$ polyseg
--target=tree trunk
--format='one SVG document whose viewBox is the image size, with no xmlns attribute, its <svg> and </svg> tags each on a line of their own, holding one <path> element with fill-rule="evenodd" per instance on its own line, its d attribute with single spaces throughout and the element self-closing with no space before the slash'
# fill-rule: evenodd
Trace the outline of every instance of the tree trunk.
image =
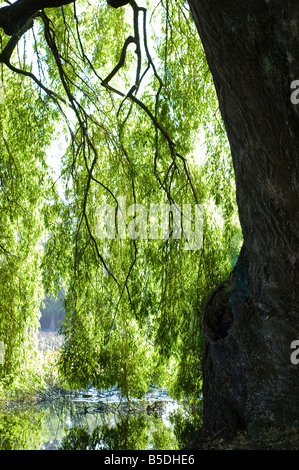
<svg viewBox="0 0 299 470">
<path fill-rule="evenodd" d="M 231 149 L 236 181 L 237 201 L 244 242 L 237 264 L 229 280 L 218 287 L 209 297 L 204 308 L 201 330 L 206 338 L 206 349 L 203 364 L 204 428 L 214 433 L 235 431 L 240 428 L 253 432 L 262 430 L 269 426 L 291 426 L 299 424 L 299 367 L 291 363 L 291 343 L 299 337 L 299 106 L 291 103 L 291 83 L 299 78 L 299 8 L 297 0 L 249 0 L 245 2 L 238 0 L 188 0 L 203 44 L 214 81 Z"/>
</svg>

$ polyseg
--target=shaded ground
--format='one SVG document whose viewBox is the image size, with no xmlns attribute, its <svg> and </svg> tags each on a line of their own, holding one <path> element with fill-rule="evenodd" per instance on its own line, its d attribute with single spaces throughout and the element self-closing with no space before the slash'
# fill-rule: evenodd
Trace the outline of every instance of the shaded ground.
<svg viewBox="0 0 299 470">
<path fill-rule="evenodd" d="M 217 436 L 209 436 L 205 435 L 199 431 L 193 435 L 189 443 L 186 447 L 186 449 L 199 450 L 299 450 L 299 430 L 295 428 L 291 427 L 288 429 L 283 431 L 279 431 L 272 429 L 269 430 L 259 437 L 252 438 L 245 433 L 239 433 L 235 436 L 229 439 L 221 438 L 221 435 Z"/>
</svg>

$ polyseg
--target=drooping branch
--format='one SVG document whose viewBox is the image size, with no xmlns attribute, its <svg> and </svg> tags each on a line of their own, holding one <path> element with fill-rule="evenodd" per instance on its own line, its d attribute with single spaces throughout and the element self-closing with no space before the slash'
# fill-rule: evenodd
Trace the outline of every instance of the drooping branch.
<svg viewBox="0 0 299 470">
<path fill-rule="evenodd" d="M 39 11 L 45 8 L 52 8 L 62 6 L 73 2 L 76 0 L 18 0 L 18 1 L 8 6 L 6 6 L 0 9 L 0 28 L 2 28 L 7 35 L 11 37 L 5 47 L 1 52 L 0 57 L 0 62 L 9 66 L 11 56 L 20 39 L 27 31 L 33 27 L 33 20 L 39 15 Z"/>
<path fill-rule="evenodd" d="M 187 167 L 186 160 L 183 156 L 178 153 L 176 149 L 176 145 L 166 129 L 161 124 L 157 116 L 158 100 L 163 84 L 162 80 L 157 71 L 149 51 L 147 40 L 146 18 L 147 12 L 146 8 L 138 6 L 135 0 L 128 2 L 108 0 L 107 3 L 112 7 L 117 8 L 129 3 L 133 10 L 134 14 L 134 36 L 129 36 L 126 40 L 123 46 L 119 61 L 115 67 L 101 84 L 108 89 L 124 97 L 118 112 L 119 112 L 124 102 L 129 99 L 138 106 L 146 113 L 153 123 L 157 131 L 163 135 L 167 142 L 171 153 L 172 161 L 163 182 L 160 178 L 157 172 L 157 167 L 156 163 L 157 157 L 157 151 L 154 163 L 154 171 L 160 185 L 166 192 L 169 200 L 173 202 L 170 192 L 170 188 L 167 188 L 166 181 L 171 172 L 179 171 L 177 160 L 181 160 L 183 163 L 184 170 L 196 201 L 198 203 L 196 192 L 192 180 L 191 175 Z M 136 47 L 137 62 L 135 83 L 131 88 L 126 95 L 110 86 L 109 83 L 113 78 L 125 64 L 128 46 L 133 43 Z M 155 77 L 160 85 L 156 97 L 155 112 L 153 113 L 142 101 L 137 98 L 136 94 L 143 78 L 150 68 L 152 69 Z M 147 62 L 147 66 L 141 77 L 141 50 L 139 26 L 139 13 L 143 14 L 143 43 Z"/>
<path fill-rule="evenodd" d="M 120 95 L 124 98 L 119 110 L 126 100 L 131 101 L 132 106 L 136 105 L 145 112 L 155 126 L 156 132 L 165 138 L 169 146 L 172 160 L 164 178 L 161 179 L 156 166 L 156 158 L 154 164 L 155 174 L 161 186 L 166 192 L 169 200 L 173 202 L 170 189 L 175 172 L 179 171 L 177 160 L 181 160 L 195 196 L 196 197 L 189 172 L 187 168 L 185 158 L 178 154 L 175 143 L 159 121 L 158 112 L 158 105 L 159 97 L 163 84 L 150 54 L 147 39 L 147 9 L 138 6 L 134 0 L 127 2 L 117 2 L 107 1 L 110 6 L 117 8 L 129 3 L 133 10 L 134 16 L 134 36 L 129 36 L 124 44 L 118 63 L 104 80 L 100 77 L 84 51 L 79 32 L 79 24 L 75 9 L 76 1 L 64 0 L 39 0 L 35 2 L 31 0 L 18 0 L 14 5 L 19 5 L 18 15 L 15 15 L 15 25 L 10 27 L 5 22 L 5 33 L 15 31 L 0 55 L 0 62 L 4 63 L 13 71 L 30 77 L 55 101 L 58 106 L 60 101 L 71 108 L 75 113 L 79 127 L 79 134 L 78 141 L 71 131 L 74 156 L 71 168 L 75 167 L 76 156 L 82 151 L 87 173 L 87 181 L 84 191 L 84 199 L 80 222 L 85 223 L 89 237 L 94 247 L 97 257 L 106 271 L 114 280 L 119 287 L 120 283 L 110 270 L 101 252 L 96 239 L 93 234 L 92 226 L 88 217 L 88 210 L 91 184 L 96 181 L 113 196 L 111 190 L 103 185 L 94 175 L 94 169 L 97 165 L 98 157 L 97 149 L 93 143 L 90 134 L 90 128 L 88 124 L 92 122 L 100 127 L 93 117 L 89 116 L 84 108 L 76 98 L 75 89 L 82 91 L 74 81 L 71 74 L 68 74 L 65 64 L 69 64 L 73 68 L 75 76 L 84 84 L 83 78 L 79 77 L 78 64 L 72 65 L 69 57 L 65 58 L 61 55 L 58 39 L 53 24 L 42 8 L 57 7 L 72 3 L 74 4 L 74 16 L 76 24 L 77 39 L 81 53 L 81 57 L 89 66 L 102 85 L 109 90 Z M 38 16 L 42 19 L 44 26 L 44 37 L 55 61 L 59 73 L 60 81 L 67 96 L 66 100 L 50 90 L 36 77 L 31 72 L 18 69 L 10 63 L 12 53 L 22 35 L 33 25 L 33 19 Z M 125 64 L 128 49 L 133 43 L 136 48 L 137 64 L 134 84 L 126 95 L 109 85 L 113 78 Z M 147 105 L 137 98 L 137 93 L 144 76 L 151 69 L 159 85 L 156 97 L 154 111 L 150 110 Z M 120 298 L 126 290 L 130 299 L 128 281 L 137 258 L 137 248 L 134 240 L 135 255 L 121 290 Z M 141 72 L 142 56 L 142 45 L 145 52 L 146 64 L 145 70 Z M 0 27 L 3 26 L 3 9 L 0 9 Z M 23 5 L 32 5 L 32 9 L 22 10 Z M 143 20 L 143 33 L 140 29 L 140 15 Z M 9 18 L 13 19 L 13 10 L 10 10 Z M 85 149 L 88 148 L 88 156 Z"/>
<path fill-rule="evenodd" d="M 126 40 L 123 47 L 121 54 L 120 59 L 118 63 L 114 68 L 110 74 L 103 80 L 101 84 L 105 87 L 113 91 L 122 96 L 126 96 L 123 93 L 108 85 L 108 84 L 111 80 L 123 66 L 125 62 L 128 46 L 133 43 L 136 44 L 135 38 L 134 38 L 130 35 Z"/>
</svg>

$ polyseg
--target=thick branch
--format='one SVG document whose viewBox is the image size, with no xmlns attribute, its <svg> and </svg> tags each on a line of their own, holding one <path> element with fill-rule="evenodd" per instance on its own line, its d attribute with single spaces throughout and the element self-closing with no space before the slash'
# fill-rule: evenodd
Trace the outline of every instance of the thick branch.
<svg viewBox="0 0 299 470">
<path fill-rule="evenodd" d="M 108 5 L 112 6 L 114 8 L 118 8 L 130 3 L 130 0 L 107 0 Z"/>
<path fill-rule="evenodd" d="M 74 0 L 18 0 L 18 1 L 8 6 L 6 6 L 0 9 L 0 26 L 4 31 L 7 35 L 12 36 L 18 34 L 23 28 L 33 17 L 37 12 L 45 8 L 50 8 L 59 7 L 68 4 L 73 3 Z"/>
<path fill-rule="evenodd" d="M 8 64 L 10 60 L 12 54 L 19 41 L 23 34 L 31 28 L 32 28 L 33 24 L 33 19 L 29 19 L 25 24 L 19 31 L 17 34 L 12 35 L 5 47 L 1 52 L 0 55 L 0 62 L 3 63 Z"/>
</svg>

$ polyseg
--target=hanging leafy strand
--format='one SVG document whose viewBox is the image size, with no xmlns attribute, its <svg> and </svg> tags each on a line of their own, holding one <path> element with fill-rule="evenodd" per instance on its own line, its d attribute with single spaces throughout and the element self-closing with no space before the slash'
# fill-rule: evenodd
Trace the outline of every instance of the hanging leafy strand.
<svg viewBox="0 0 299 470">
<path fill-rule="evenodd" d="M 3 73 L 6 91 L 5 102 L 0 107 L 0 147 L 1 151 L 0 168 L 0 209 L 1 213 L 0 236 L 0 339 L 2 347 L 2 357 L 0 367 L 0 379 L 6 384 L 21 380 L 22 386 L 26 386 L 38 379 L 39 362 L 37 352 L 37 330 L 39 326 L 39 308 L 43 293 L 40 264 L 42 257 L 42 240 L 45 234 L 45 227 L 52 216 L 51 203 L 55 198 L 47 168 L 44 147 L 49 144 L 52 131 L 51 116 L 44 103 L 40 101 L 37 93 L 23 77 L 13 76 Z"/>
<path fill-rule="evenodd" d="M 40 139 L 45 150 L 51 131 L 66 146 L 61 153 L 59 181 L 64 190 L 60 200 L 54 199 L 49 207 L 45 201 L 49 194 L 40 187 L 36 188 L 30 211 L 44 198 L 39 211 L 48 215 L 40 230 L 47 230 L 47 239 L 42 257 L 43 285 L 47 293 L 58 292 L 62 283 L 66 293 L 65 302 L 66 318 L 62 330 L 65 340 L 59 361 L 68 386 L 85 387 L 91 384 L 102 388 L 117 384 L 126 397 L 143 395 L 151 382 L 167 383 L 175 394 L 198 394 L 200 390 L 202 339 L 200 333 L 200 314 L 203 303 L 210 290 L 227 276 L 238 249 L 239 237 L 232 172 L 226 139 L 209 70 L 189 11 L 184 1 L 147 2 L 141 7 L 133 0 L 127 7 L 114 10 L 103 1 L 91 4 L 82 0 L 58 9 L 46 8 L 35 14 L 34 25 L 21 31 L 18 39 L 2 37 L 2 60 L 11 71 L 27 81 L 33 80 L 39 94 L 39 106 L 47 110 L 47 136 Z M 169 212 L 169 234 L 164 237 L 160 228 L 157 236 L 150 236 L 150 220 L 144 221 L 154 205 L 181 208 L 188 204 L 194 208 L 199 203 L 203 211 L 203 245 L 197 249 L 188 249 L 184 229 L 180 238 L 175 236 L 176 231 L 183 228 L 182 219 L 178 226 L 173 211 Z M 107 216 L 100 211 L 104 206 L 111 209 L 113 236 L 102 236 L 103 217 Z M 21 61 L 18 55 L 22 42 L 28 36 L 35 52 L 30 61 L 28 53 Z M 4 246 L 12 260 L 17 255 L 8 244 Z M 124 214 L 126 236 L 119 237 Z M 203 156 L 199 135 L 207 142 Z M 42 132 L 28 120 L 31 132 Z M 11 178 L 10 183 L 20 188 L 18 180 Z M 30 170 L 37 176 L 38 170 L 31 165 Z M 30 238 L 30 227 L 26 225 L 26 236 Z M 23 173 L 27 183 L 32 174 Z M 17 274 L 17 257 L 12 271 Z M 9 146 L 13 137 L 6 138 Z M 8 115 L 3 122 L 10 123 Z"/>
</svg>

